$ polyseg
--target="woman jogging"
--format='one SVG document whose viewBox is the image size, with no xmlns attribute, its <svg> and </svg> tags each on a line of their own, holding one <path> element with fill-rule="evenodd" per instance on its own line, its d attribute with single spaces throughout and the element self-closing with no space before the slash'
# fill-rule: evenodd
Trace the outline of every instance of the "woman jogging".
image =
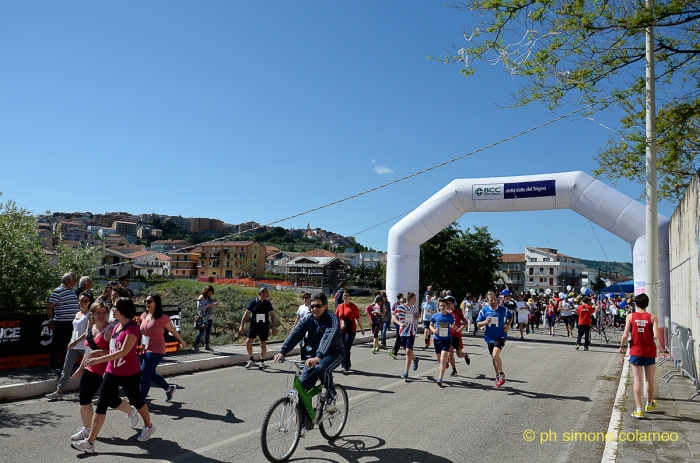
<svg viewBox="0 0 700 463">
<path fill-rule="evenodd" d="M 653 398 L 654 387 L 653 382 L 656 366 L 655 361 L 657 353 L 656 341 L 658 340 L 658 317 L 647 312 L 649 297 L 645 294 L 639 294 L 634 299 L 638 311 L 627 316 L 625 328 L 622 337 L 620 352 L 624 355 L 626 351 L 628 335 L 631 335 L 629 361 L 632 366 L 634 382 L 633 390 L 634 394 L 636 409 L 630 416 L 637 419 L 644 419 L 644 412 L 653 412 L 657 405 L 656 400 L 647 401 Z M 642 407 L 642 375 L 645 380 L 647 400 L 644 409 Z"/>
<path fill-rule="evenodd" d="M 137 354 L 137 341 L 140 334 L 138 325 L 133 320 L 136 314 L 134 303 L 129 297 L 120 297 L 114 307 L 114 315 L 119 323 L 114 327 L 110 343 L 110 353 L 104 356 L 88 358 L 85 362 L 86 368 L 108 362 L 100 390 L 99 398 L 88 437 L 82 440 L 73 442 L 72 446 L 83 452 L 94 453 L 94 444 L 105 421 L 107 408 L 119 408 L 123 401 L 119 397 L 119 385 L 123 390 L 133 407 L 137 409 L 144 422 L 144 426 L 140 435 L 137 440 L 142 442 L 150 439 L 155 431 L 155 427 L 151 422 L 149 409 L 141 397 L 139 388 L 141 372 Z"/>
<path fill-rule="evenodd" d="M 176 389 L 176 385 L 169 385 L 163 377 L 155 371 L 157 367 L 164 357 L 166 350 L 164 334 L 165 330 L 171 333 L 184 349 L 188 346 L 172 324 L 169 316 L 163 314 L 161 297 L 157 294 L 150 294 L 144 301 L 147 309 L 142 315 L 140 321 L 140 330 L 144 338 L 145 353 L 142 357 L 141 370 L 140 390 L 141 398 L 145 400 L 151 387 L 151 382 L 165 391 L 166 402 L 170 402 Z"/>
<path fill-rule="evenodd" d="M 102 363 L 90 366 L 85 365 L 86 359 L 109 354 L 109 345 L 111 338 L 111 325 L 107 322 L 108 310 L 106 303 L 98 298 L 97 302 L 93 303 L 90 309 L 90 314 L 92 325 L 88 327 L 85 342 L 85 355 L 79 368 L 73 376 L 75 378 L 80 378 L 79 393 L 80 414 L 83 426 L 79 428 L 77 433 L 71 436 L 71 440 L 78 441 L 88 438 L 91 429 L 93 417 L 92 399 L 101 386 L 107 363 Z M 116 408 L 126 414 L 131 428 L 135 427 L 138 423 L 138 411 L 123 400 Z"/>
</svg>

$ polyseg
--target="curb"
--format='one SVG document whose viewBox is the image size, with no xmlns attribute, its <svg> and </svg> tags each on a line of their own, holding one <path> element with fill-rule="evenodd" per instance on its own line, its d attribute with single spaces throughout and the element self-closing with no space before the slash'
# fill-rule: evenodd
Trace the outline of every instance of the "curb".
<svg viewBox="0 0 700 463">
<path fill-rule="evenodd" d="M 626 386 L 626 382 L 629 376 L 629 362 L 624 360 L 622 361 L 624 362 L 618 387 L 614 401 L 613 408 L 607 432 L 611 435 L 617 435 L 617 431 L 620 426 L 622 419 L 622 413 L 620 409 L 625 396 Z M 600 463 L 612 463 L 616 462 L 618 455 L 617 456 L 618 443 L 617 438 L 606 442 L 604 452 Z"/>
<path fill-rule="evenodd" d="M 199 358 L 176 363 L 168 363 L 157 366 L 157 372 L 163 376 L 171 376 L 244 364 L 248 361 L 247 353 L 222 356 L 215 356 Z M 0 403 L 5 402 L 40 397 L 56 390 L 57 379 L 46 380 L 0 386 Z M 79 378 L 70 378 L 64 392 L 75 391 L 79 390 Z M 279 347 L 270 349 L 271 345 L 282 345 L 281 340 L 268 344 L 268 349 L 265 360 L 271 359 L 278 351 Z M 370 343 L 374 340 L 371 334 L 356 337 L 353 344 Z M 299 355 L 300 347 L 295 347 L 289 355 Z M 387 338 L 393 338 L 395 333 L 387 331 Z"/>
</svg>

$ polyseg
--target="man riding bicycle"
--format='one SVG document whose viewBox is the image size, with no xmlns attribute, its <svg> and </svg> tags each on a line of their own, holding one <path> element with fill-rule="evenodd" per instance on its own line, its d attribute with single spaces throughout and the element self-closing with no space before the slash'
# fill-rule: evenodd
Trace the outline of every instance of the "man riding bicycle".
<svg viewBox="0 0 700 463">
<path fill-rule="evenodd" d="M 304 369 L 299 379 L 306 390 L 313 388 L 319 379 L 328 392 L 325 409 L 327 413 L 335 412 L 335 403 L 336 391 L 334 386 L 332 373 L 342 362 L 345 350 L 342 338 L 339 319 L 333 313 L 328 311 L 328 301 L 325 293 L 316 293 L 311 296 L 310 312 L 294 328 L 280 349 L 279 353 L 275 355 L 273 361 L 278 362 L 283 361 L 285 354 L 291 351 L 300 341 L 304 341 L 301 353 L 302 360 L 306 360 Z M 305 407 L 300 407 L 305 428 L 310 429 L 312 425 L 309 421 Z"/>
</svg>

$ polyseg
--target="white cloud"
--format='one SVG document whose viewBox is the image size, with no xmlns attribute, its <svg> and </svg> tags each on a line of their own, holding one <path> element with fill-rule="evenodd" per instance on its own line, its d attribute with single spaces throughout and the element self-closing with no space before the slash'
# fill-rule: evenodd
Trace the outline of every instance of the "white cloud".
<svg viewBox="0 0 700 463">
<path fill-rule="evenodd" d="M 386 174 L 390 174 L 394 173 L 394 171 L 388 167 L 384 165 L 378 165 L 374 167 L 375 172 L 380 175 Z"/>
</svg>

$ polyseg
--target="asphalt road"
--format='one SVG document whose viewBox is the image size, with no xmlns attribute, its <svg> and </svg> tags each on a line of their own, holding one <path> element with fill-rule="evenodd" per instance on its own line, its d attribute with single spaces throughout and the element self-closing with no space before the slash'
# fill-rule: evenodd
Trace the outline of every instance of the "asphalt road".
<svg viewBox="0 0 700 463">
<path fill-rule="evenodd" d="M 336 371 L 336 381 L 346 386 L 350 397 L 350 415 L 341 439 L 329 443 L 314 429 L 302 440 L 291 461 L 328 462 L 487 462 L 494 461 L 543 462 L 599 462 L 605 442 L 565 442 L 565 431 L 606 432 L 621 365 L 620 356 L 614 348 L 591 347 L 590 352 L 574 351 L 572 339 L 537 335 L 522 341 L 509 340 L 503 354 L 507 383 L 500 389 L 494 388 L 494 371 L 483 339 L 465 336 L 465 348 L 472 356 L 471 366 L 459 365 L 457 377 L 446 377 L 446 387 L 441 389 L 434 382 L 438 368 L 433 351 L 416 350 L 423 361 L 408 383 L 400 379 L 404 361 L 391 359 L 385 351 L 372 355 L 369 344 L 355 345 L 352 357 L 355 371 L 346 377 Z M 151 388 L 151 410 L 157 430 L 154 438 L 144 444 L 135 441 L 142 424 L 132 431 L 121 412 L 109 411 L 94 454 L 88 455 L 72 450 L 69 437 L 80 424 L 76 394 L 68 395 L 69 400 L 51 403 L 38 399 L 0 405 L 0 454 L 3 462 L 59 462 L 86 459 L 91 462 L 146 461 L 186 462 L 265 462 L 258 442 L 262 417 L 271 403 L 288 389 L 289 365 L 272 365 L 264 371 L 234 367 L 169 378 L 180 387 L 169 405 L 160 390 Z M 534 442 L 525 442 L 524 431 L 533 430 Z"/>
</svg>

